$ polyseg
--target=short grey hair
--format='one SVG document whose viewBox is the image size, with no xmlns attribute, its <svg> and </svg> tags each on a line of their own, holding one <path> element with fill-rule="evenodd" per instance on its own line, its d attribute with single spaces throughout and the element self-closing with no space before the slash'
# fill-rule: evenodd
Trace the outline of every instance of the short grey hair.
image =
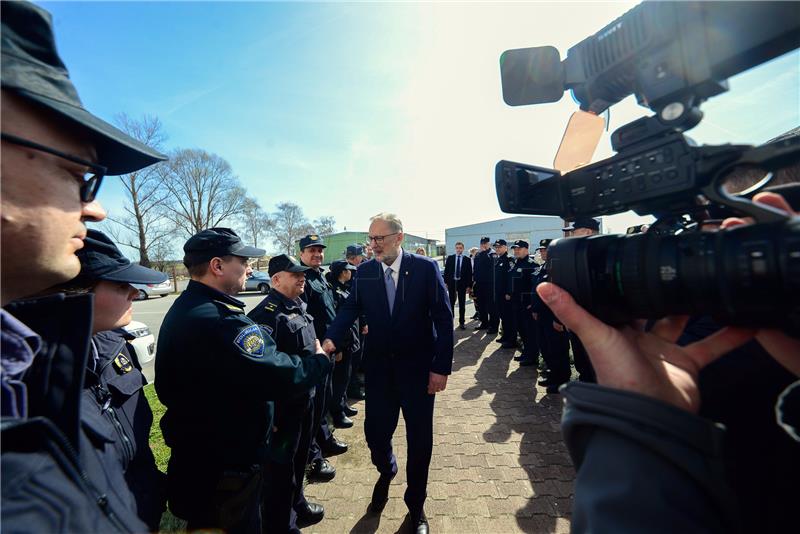
<svg viewBox="0 0 800 534">
<path fill-rule="evenodd" d="M 403 227 L 402 222 L 396 214 L 390 213 L 382 212 L 370 218 L 370 223 L 377 221 L 382 221 L 387 223 L 392 231 L 393 232 L 403 232 Z"/>
</svg>

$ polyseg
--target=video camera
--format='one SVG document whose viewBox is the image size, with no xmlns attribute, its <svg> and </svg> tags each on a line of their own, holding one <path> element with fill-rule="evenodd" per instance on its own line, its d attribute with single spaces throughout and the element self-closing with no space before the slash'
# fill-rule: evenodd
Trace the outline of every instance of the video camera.
<svg viewBox="0 0 800 534">
<path fill-rule="evenodd" d="M 563 63 L 554 47 L 508 50 L 500 57 L 504 99 L 510 106 L 555 102 L 569 89 L 584 111 L 597 114 L 631 94 L 656 114 L 624 125 L 612 134 L 613 157 L 566 172 L 509 161 L 499 161 L 494 172 L 500 209 L 508 213 L 558 215 L 569 221 L 578 216 L 609 215 L 631 210 L 641 215 L 654 214 L 658 220 L 644 233 L 558 239 L 548 249 L 552 280 L 571 293 L 580 304 L 607 323 L 620 324 L 635 318 L 656 318 L 676 314 L 710 314 L 723 324 L 776 327 L 800 338 L 800 219 L 768 206 L 754 203 L 748 197 L 767 185 L 773 173 L 800 161 L 800 136 L 795 135 L 758 147 L 744 145 L 694 146 L 682 133 L 698 124 L 703 116 L 698 107 L 704 100 L 728 90 L 726 79 L 800 46 L 800 13 L 792 2 L 652 2 L 641 4 L 570 49 Z M 736 168 L 761 168 L 767 176 L 749 188 L 735 192 L 725 180 Z M 753 217 L 756 224 L 712 232 L 700 232 L 703 221 L 733 215 Z"/>
</svg>

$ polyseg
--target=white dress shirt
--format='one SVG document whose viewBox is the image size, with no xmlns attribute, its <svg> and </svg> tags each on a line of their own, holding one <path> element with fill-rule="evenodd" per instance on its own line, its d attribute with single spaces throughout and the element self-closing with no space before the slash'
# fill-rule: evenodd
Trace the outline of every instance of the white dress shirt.
<svg viewBox="0 0 800 534">
<path fill-rule="evenodd" d="M 402 249 L 401 252 L 390 266 L 382 262 L 381 261 L 381 265 L 383 269 L 384 277 L 385 277 L 387 269 L 392 268 L 392 275 L 391 275 L 396 287 L 398 286 L 399 278 L 400 267 L 402 258 Z"/>
</svg>

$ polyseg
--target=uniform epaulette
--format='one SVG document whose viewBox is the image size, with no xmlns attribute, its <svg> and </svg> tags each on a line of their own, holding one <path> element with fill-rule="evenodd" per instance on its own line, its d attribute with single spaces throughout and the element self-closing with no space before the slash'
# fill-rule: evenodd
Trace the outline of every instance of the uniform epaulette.
<svg viewBox="0 0 800 534">
<path fill-rule="evenodd" d="M 243 309 L 235 305 L 222 301 L 218 300 L 214 300 L 215 303 L 219 304 L 229 310 L 232 311 L 239 313 L 244 313 Z"/>
</svg>

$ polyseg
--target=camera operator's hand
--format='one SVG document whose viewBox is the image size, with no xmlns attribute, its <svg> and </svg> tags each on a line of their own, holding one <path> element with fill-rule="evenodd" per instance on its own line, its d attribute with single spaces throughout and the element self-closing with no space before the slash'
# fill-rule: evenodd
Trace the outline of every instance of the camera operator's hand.
<svg viewBox="0 0 800 534">
<path fill-rule="evenodd" d="M 756 338 L 763 348 L 772 355 L 774 359 L 795 375 L 800 377 L 800 340 L 787 335 L 778 329 L 760 329 L 756 334 Z M 781 195 L 770 192 L 763 192 L 754 196 L 753 201 L 764 204 L 784 211 L 793 216 L 799 216 L 800 212 L 793 210 L 789 204 Z M 728 228 L 753 223 L 752 218 L 729 218 L 722 222 L 722 228 Z"/>
<path fill-rule="evenodd" d="M 618 329 L 604 323 L 579 306 L 567 292 L 552 283 L 542 283 L 537 288 L 538 294 L 563 324 L 580 338 L 593 364 L 599 384 L 653 397 L 694 413 L 698 412 L 700 400 L 697 378 L 700 369 L 722 355 L 739 346 L 753 337 L 755 331 L 736 328 L 724 328 L 712 335 L 695 343 L 682 347 L 675 343 L 685 327 L 687 317 L 667 317 L 657 322 L 648 333 L 629 326 Z"/>
</svg>

